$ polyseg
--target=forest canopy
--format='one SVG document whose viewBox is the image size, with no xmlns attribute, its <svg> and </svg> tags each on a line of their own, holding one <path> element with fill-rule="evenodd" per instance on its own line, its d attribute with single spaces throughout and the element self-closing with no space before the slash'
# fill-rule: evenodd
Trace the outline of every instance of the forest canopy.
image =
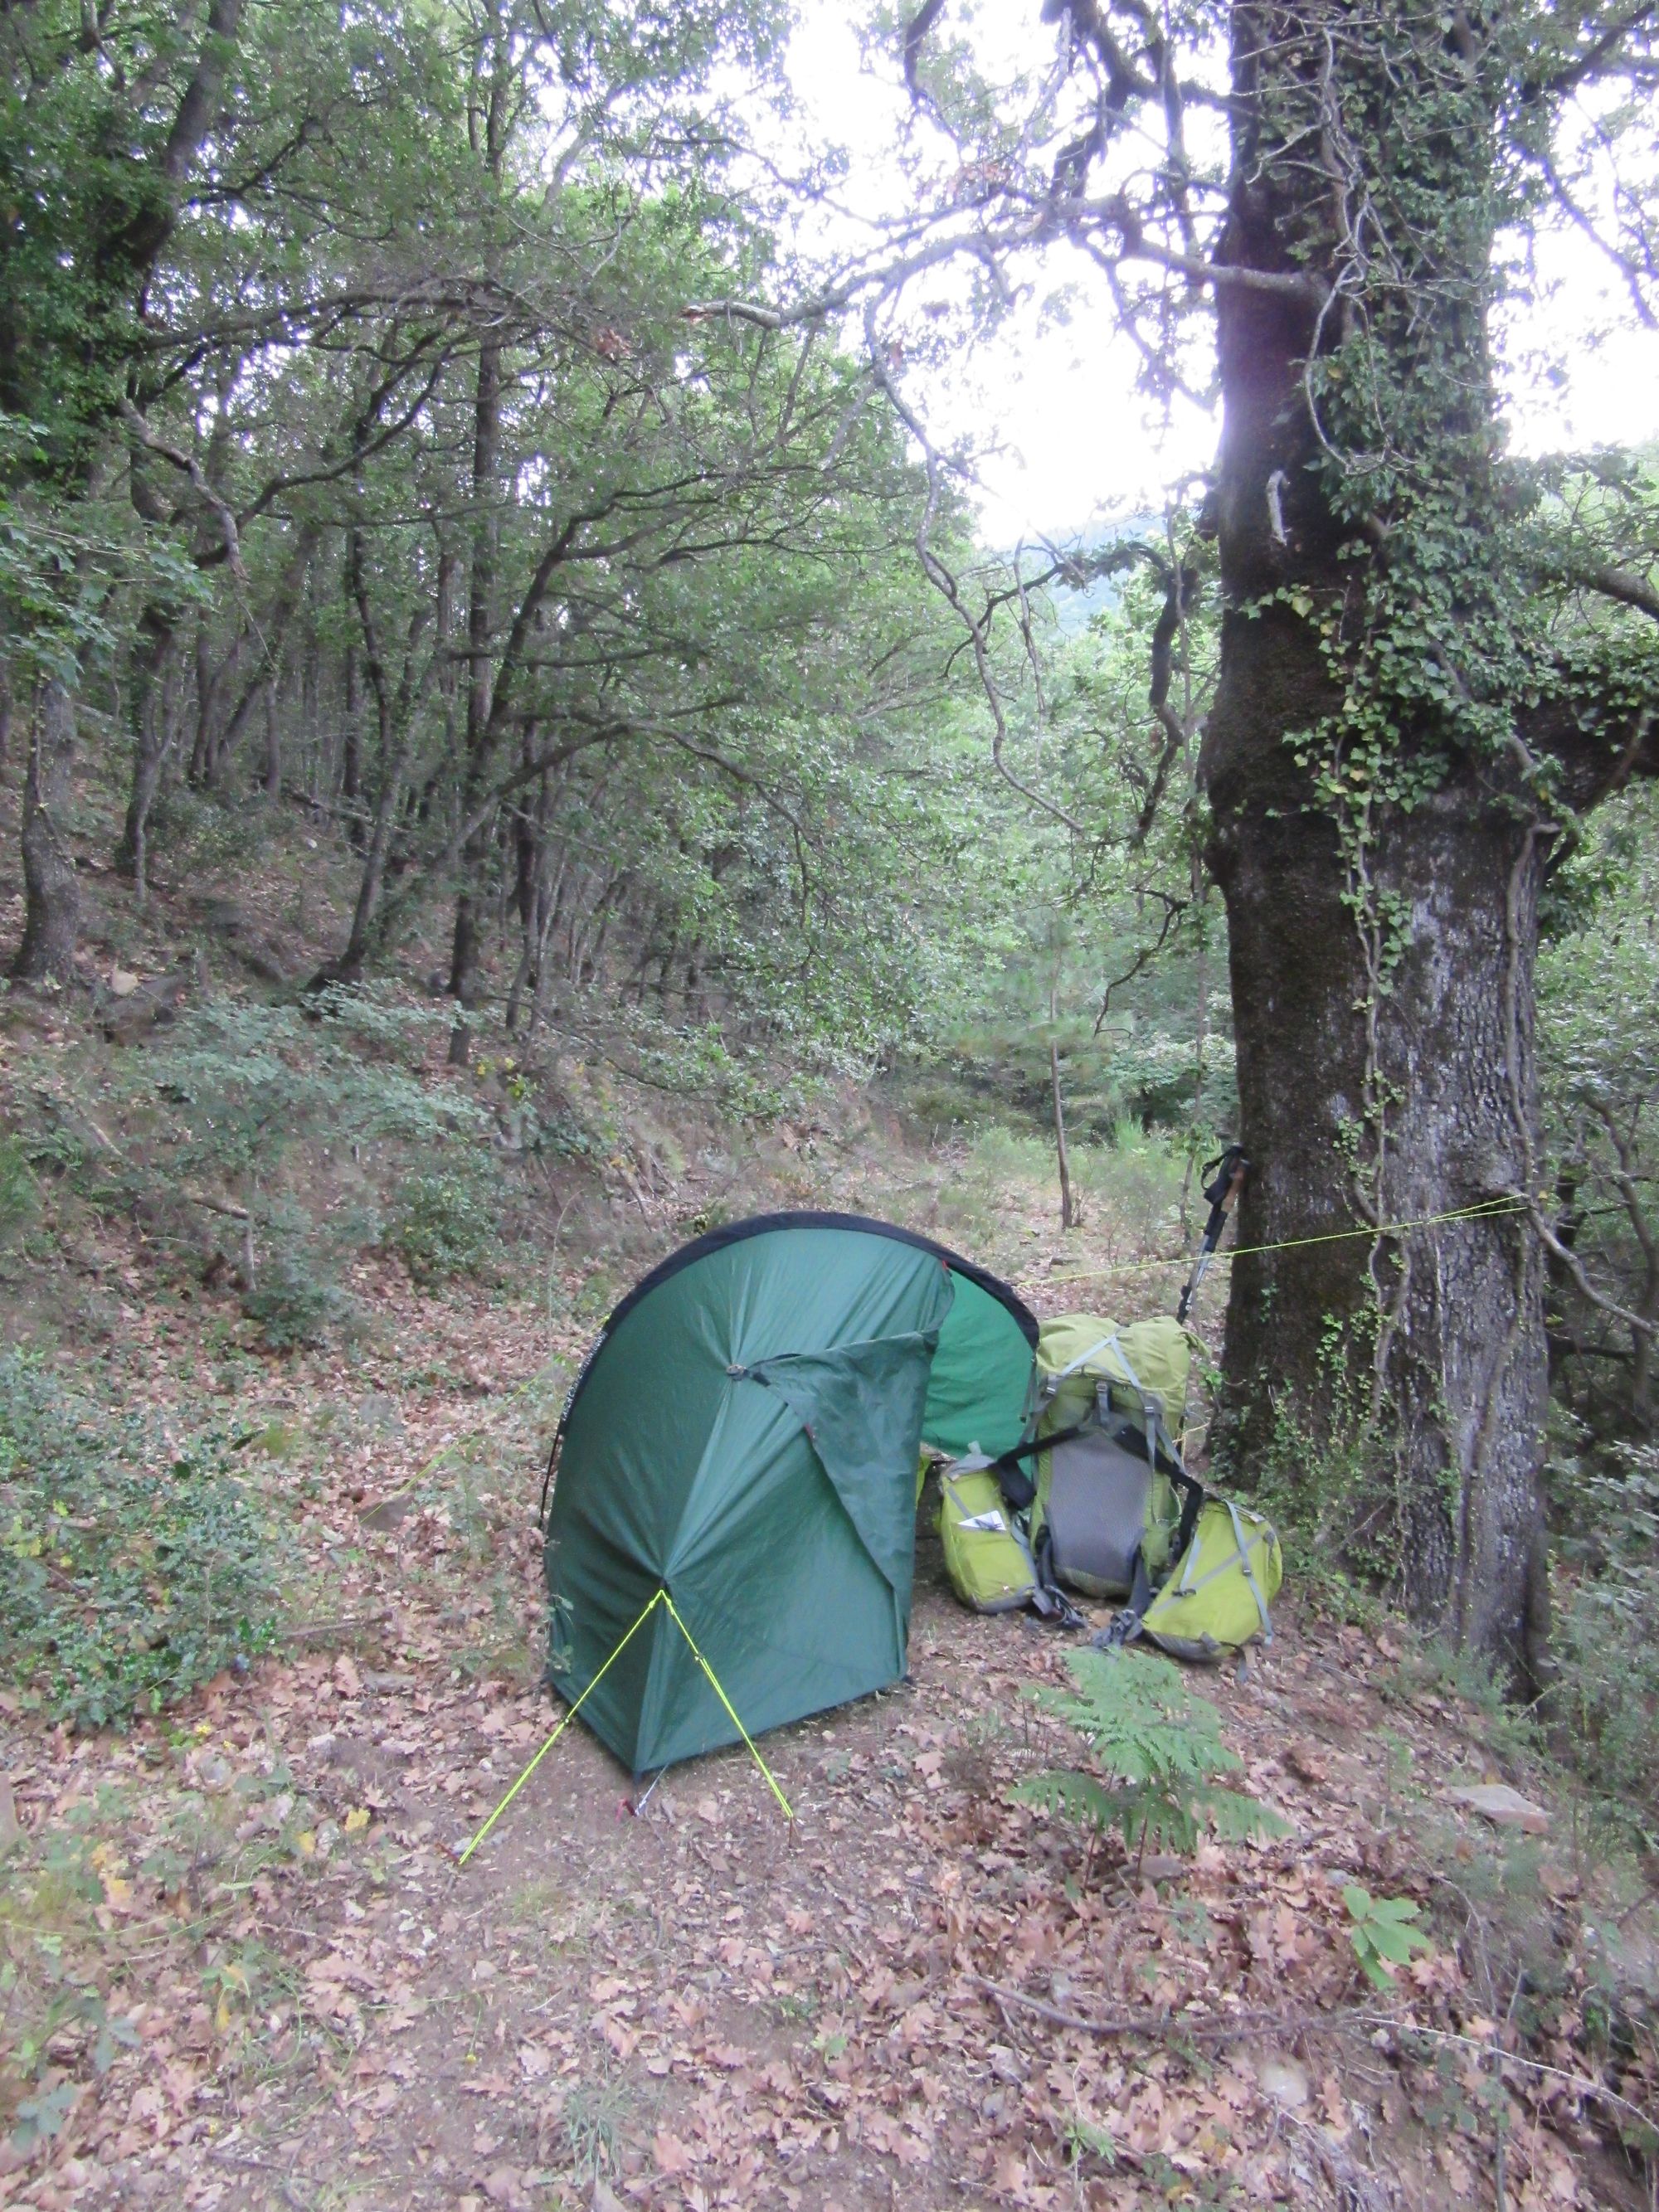
<svg viewBox="0 0 1659 2212">
<path fill-rule="evenodd" d="M 1656 1316 L 1646 976 L 1659 506 L 1640 451 L 1518 458 L 1505 428 L 1517 312 L 1540 295 L 1538 241 L 1566 228 L 1601 255 L 1633 319 L 1655 313 L 1651 10 L 1194 6 L 1173 15 L 1055 0 L 1005 46 L 935 0 L 866 40 L 893 149 L 874 162 L 805 131 L 788 11 L 722 2 L 653 9 L 466 0 L 421 8 L 33 3 L 0 20 L 0 559 L 6 728 L 21 772 L 20 988 L 70 993 L 91 981 L 79 880 L 94 851 L 145 905 L 278 836 L 310 837 L 350 882 L 336 939 L 301 999 L 402 981 L 447 1004 L 449 1062 L 553 1033 L 757 1107 L 797 1078 L 925 1062 L 961 1112 L 991 1097 L 1039 1123 L 1108 1133 L 1128 1117 L 1249 1152 L 1218 1447 L 1243 1470 L 1312 1465 L 1344 1424 L 1364 1432 L 1349 1494 L 1313 1504 L 1413 1607 L 1535 1688 L 1544 1677 L 1547 1390 L 1591 1426 L 1648 1426 Z M 1059 330 L 1066 285 L 1107 306 L 1152 403 L 1219 409 L 1214 465 L 1138 518 L 1079 541 L 987 544 L 967 447 L 945 433 L 953 369 L 1000 329 Z"/>
</svg>

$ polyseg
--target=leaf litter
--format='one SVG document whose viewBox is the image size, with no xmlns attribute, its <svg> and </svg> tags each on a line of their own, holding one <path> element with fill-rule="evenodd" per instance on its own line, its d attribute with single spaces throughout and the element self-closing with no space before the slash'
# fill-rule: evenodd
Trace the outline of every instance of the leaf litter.
<svg viewBox="0 0 1659 2212">
<path fill-rule="evenodd" d="M 292 1489 L 308 1577 L 282 1652 L 125 1737 L 42 1729 L 8 1697 L 1 1756 L 20 1836 L 0 1856 L 1 2009 L 10 2043 L 0 2199 L 13 2212 L 136 2207 L 684 2208 L 780 2206 L 791 2212 L 1209 2204 L 1565 2207 L 1639 2203 L 1640 2116 L 1656 2106 L 1651 2039 L 1593 2039 L 1591 1972 L 1574 1939 L 1584 1878 L 1559 1856 L 1539 1858 L 1538 1910 L 1559 1925 L 1556 1983 L 1532 1999 L 1527 2035 L 1474 1895 L 1493 1840 L 1438 1797 L 1468 1781 L 1474 1719 L 1453 1697 L 1401 1696 L 1389 1635 L 1287 1619 L 1273 1649 L 1204 1679 L 1251 1791 L 1288 1824 L 1285 1837 L 1144 1861 L 1138 1882 L 1115 1840 L 1086 1855 L 1077 1830 L 1012 1802 L 1011 1790 L 1066 1745 L 1021 1690 L 1064 1682 L 1064 1639 L 955 1607 L 932 1538 L 921 1537 L 908 1683 L 768 1738 L 765 1752 L 798 1814 L 788 1826 L 741 1748 L 668 1772 L 643 1801 L 592 1739 L 571 1729 L 465 1870 L 453 1857 L 553 1725 L 538 1678 L 541 1582 L 532 1514 L 559 1378 L 538 1317 L 422 1297 L 390 1270 L 371 1287 L 390 1322 L 379 1359 L 295 1361 L 264 1401 L 270 1484 Z M 1346 1892 L 1414 1905 L 1435 1941 L 1374 1989 L 1361 1978 Z"/>
</svg>

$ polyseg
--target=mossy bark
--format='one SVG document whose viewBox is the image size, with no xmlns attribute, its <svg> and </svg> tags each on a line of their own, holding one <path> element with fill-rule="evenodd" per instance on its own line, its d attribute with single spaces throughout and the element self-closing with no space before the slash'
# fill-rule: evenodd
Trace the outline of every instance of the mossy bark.
<svg viewBox="0 0 1659 2212">
<path fill-rule="evenodd" d="M 1438 758 L 1410 804 L 1373 796 L 1364 817 L 1332 805 L 1316 778 L 1317 741 L 1344 709 L 1320 611 L 1354 605 L 1387 544 L 1334 505 L 1333 459 L 1317 436 L 1305 370 L 1310 356 L 1340 342 L 1341 321 L 1319 294 L 1317 242 L 1338 226 L 1317 167 L 1274 155 L 1272 11 L 1236 13 L 1234 174 L 1224 258 L 1236 269 L 1314 278 L 1304 295 L 1229 282 L 1218 292 L 1224 425 L 1213 511 L 1224 599 L 1221 678 L 1200 763 L 1213 821 L 1208 856 L 1228 906 L 1243 1143 L 1254 1165 L 1237 1224 L 1240 1247 L 1284 1246 L 1235 1263 L 1227 1317 L 1225 1449 L 1242 1474 L 1277 1461 L 1305 1495 L 1309 1520 L 1361 1565 L 1386 1572 L 1413 1613 L 1495 1662 L 1514 1683 L 1536 1682 L 1545 1662 L 1541 1453 L 1547 1378 L 1540 1245 L 1524 1215 L 1389 1229 L 1509 1198 L 1534 1175 L 1534 984 L 1539 884 L 1548 843 L 1510 752 L 1447 747 L 1440 732 L 1401 727 L 1396 748 Z M 1476 425 L 1490 405 L 1490 366 L 1480 315 L 1442 324 Z M 1479 104 L 1471 102 L 1471 161 L 1480 159 Z"/>
</svg>

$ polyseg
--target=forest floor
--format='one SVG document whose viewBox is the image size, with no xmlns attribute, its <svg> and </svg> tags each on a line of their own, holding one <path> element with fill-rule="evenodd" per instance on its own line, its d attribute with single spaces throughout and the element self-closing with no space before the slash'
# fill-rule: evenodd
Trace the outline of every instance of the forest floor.
<svg viewBox="0 0 1659 2212">
<path fill-rule="evenodd" d="M 1373 1608 L 1331 1604 L 1332 1579 L 1291 1549 L 1273 1644 L 1192 1684 L 1217 1704 L 1246 1787 L 1288 1824 L 1282 1838 L 1141 1863 L 1011 1799 L 1012 1784 L 1077 1749 L 1024 1692 L 1061 1680 L 1072 1638 L 956 1605 L 924 1508 L 907 1682 L 763 1741 L 793 1822 L 741 1750 L 670 1771 L 645 1800 L 579 1723 L 565 1735 L 468 1864 L 456 1855 L 546 1735 L 538 1498 L 557 1406 L 598 1321 L 628 1280 L 708 1220 L 787 1204 L 837 1206 L 909 1220 L 1016 1278 L 1037 1310 L 1165 1308 L 1182 1273 L 1170 1158 L 1113 1153 L 1111 1201 L 1062 1238 L 1047 1188 L 900 1127 L 878 1102 L 849 1097 L 841 1126 L 701 1132 L 616 1093 L 617 1154 L 584 1167 L 521 1278 L 428 1295 L 371 1250 L 349 1272 L 366 1328 L 334 1350 L 262 1352 L 223 1280 L 161 1264 L 141 1223 L 88 1207 L 53 1231 L 54 1273 L 14 1277 L 7 1334 L 157 1414 L 217 1404 L 237 1432 L 240 1479 L 282 1523 L 291 1566 L 278 1648 L 125 1733 L 47 1726 L 29 1698 L 0 1686 L 0 2197 L 9 2212 L 291 2207 L 291 2212 L 709 2212 L 713 2206 L 830 2212 L 1286 2203 L 1362 2211 L 1652 2205 L 1654 1892 L 1488 1698 Z M 164 975 L 206 928 L 225 970 L 301 976 L 338 920 L 256 884 L 204 920 L 187 885 L 135 919 L 106 888 L 89 925 L 104 968 Z M 0 1025 L 0 1096 L 52 1120 L 119 1069 L 76 1012 L 17 1006 Z M 1345 1888 L 1415 1903 L 1432 1946 L 1384 1992 L 1361 1978 Z M 1548 1808 L 1543 1834 L 1487 1825 L 1447 1795 L 1503 1775 Z"/>
<path fill-rule="evenodd" d="M 1447 1790 L 1495 1773 L 1489 1721 L 1385 1625 L 1336 1625 L 1285 1604 L 1272 1647 L 1195 1682 L 1219 1707 L 1247 1787 L 1289 1823 L 1285 1838 L 1141 1866 L 1010 1801 L 1019 1775 L 1067 1759 L 1065 1735 L 1022 1692 L 1062 1677 L 1066 1638 L 957 1607 L 924 1522 L 907 1683 L 765 1739 L 793 1826 L 741 1750 L 670 1771 L 636 1812 L 626 1776 L 578 1725 L 566 1734 L 466 1867 L 454 1855 L 552 1725 L 536 1675 L 540 1596 L 533 1512 L 557 1389 L 581 1336 L 519 1306 L 419 1297 L 391 1267 L 359 1285 L 382 1317 L 375 1350 L 270 1363 L 259 1480 L 291 1491 L 321 1613 L 294 1623 L 283 1651 L 125 1735 L 41 1729 L 3 1694 L 0 1918 L 15 1939 L 0 2003 L 21 2004 L 20 1958 L 82 1996 L 58 2012 L 25 2124 L 0 2148 L 0 2203 L 19 2212 L 112 2206 L 501 2211 L 780 2206 L 795 2212 L 1012 2205 L 1636 2206 L 1649 2198 L 1618 2142 L 1654 2100 L 1629 2051 L 1587 2049 L 1595 1972 L 1579 1928 L 1607 1885 L 1567 1807 L 1541 1838 L 1492 1829 L 1450 1804 Z M 1385 1996 L 1359 1978 L 1343 1889 L 1418 1900 L 1435 1943 Z M 191 1358 L 173 1321 L 134 1308 L 129 1325 L 161 1377 Z M 1522 1990 L 1543 2024 L 1511 2033 Z"/>
</svg>

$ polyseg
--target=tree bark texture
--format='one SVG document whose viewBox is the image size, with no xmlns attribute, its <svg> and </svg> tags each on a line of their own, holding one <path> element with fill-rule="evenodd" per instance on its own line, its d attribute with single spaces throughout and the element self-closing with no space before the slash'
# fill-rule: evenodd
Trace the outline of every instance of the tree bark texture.
<svg viewBox="0 0 1659 2212">
<path fill-rule="evenodd" d="M 31 984 L 66 984 L 74 979 L 79 918 L 78 884 L 66 837 L 66 817 L 70 798 L 76 735 L 75 704 L 63 681 L 53 676 L 42 684 L 35 702 L 23 799 L 21 837 L 25 890 L 25 932 L 10 970 L 13 980 Z"/>
<path fill-rule="evenodd" d="M 1244 753 L 1240 723 L 1219 707 L 1206 757 L 1216 828 L 1211 854 L 1229 909 L 1243 1143 L 1254 1165 L 1240 1211 L 1225 1352 L 1236 1443 L 1256 1461 L 1289 1456 L 1353 1557 L 1394 1577 L 1414 1614 L 1521 1674 L 1536 1671 L 1540 1610 L 1541 1438 L 1547 1388 L 1541 1249 L 1525 1215 L 1435 1222 L 1524 1188 L 1535 1116 L 1532 986 L 1541 856 L 1498 794 L 1456 781 L 1387 827 L 1370 863 L 1375 883 L 1409 917 L 1387 996 L 1367 1018 L 1370 981 L 1334 833 L 1291 801 L 1282 732 L 1268 760 Z M 1267 701 L 1284 696 L 1287 641 L 1258 623 L 1236 651 L 1231 676 Z M 1363 1231 L 1376 1222 L 1432 1224 L 1375 1237 Z M 1351 1226 L 1361 1231 L 1339 1242 L 1301 1243 Z M 1346 1498 L 1328 1494 L 1343 1479 L 1356 1486 Z M 1380 1139 L 1369 1108 L 1384 1099 Z"/>
<path fill-rule="evenodd" d="M 1409 808 L 1379 796 L 1364 819 L 1331 809 L 1293 738 L 1328 726 L 1342 705 L 1311 606 L 1352 602 L 1356 526 L 1334 512 L 1304 367 L 1340 325 L 1285 281 L 1283 289 L 1221 287 L 1218 336 L 1224 417 L 1213 511 L 1224 601 L 1221 677 L 1200 762 L 1213 823 L 1208 857 L 1227 903 L 1243 1148 L 1253 1164 L 1237 1228 L 1243 1255 L 1231 1271 L 1222 1448 L 1242 1474 L 1273 1468 L 1302 1492 L 1310 1520 L 1354 1563 L 1389 1577 L 1413 1614 L 1484 1656 L 1522 1686 L 1539 1679 L 1547 1620 L 1540 1452 L 1547 1382 L 1541 1249 L 1524 1215 L 1392 1229 L 1513 1195 L 1536 1172 L 1533 994 L 1539 884 L 1547 844 L 1504 761 L 1454 756 L 1439 783 Z M 1273 112 L 1271 55 L 1286 50 L 1279 11 L 1241 9 L 1235 15 L 1234 171 L 1224 261 L 1287 279 L 1308 265 L 1306 241 L 1319 224 L 1317 165 L 1263 158 L 1262 118 Z M 1478 408 L 1490 379 L 1479 319 L 1456 342 Z"/>
</svg>

